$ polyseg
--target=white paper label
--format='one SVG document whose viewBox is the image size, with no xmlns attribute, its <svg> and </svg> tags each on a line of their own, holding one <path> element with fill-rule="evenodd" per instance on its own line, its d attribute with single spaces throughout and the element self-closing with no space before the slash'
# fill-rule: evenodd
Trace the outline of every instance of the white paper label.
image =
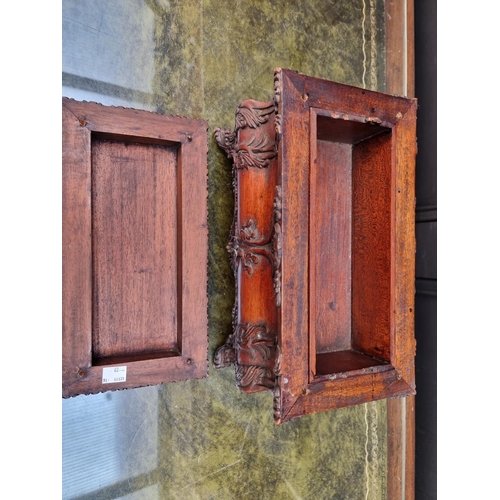
<svg viewBox="0 0 500 500">
<path fill-rule="evenodd" d="M 102 384 L 125 382 L 126 378 L 127 366 L 120 366 L 118 367 L 104 367 L 102 374 Z"/>
</svg>

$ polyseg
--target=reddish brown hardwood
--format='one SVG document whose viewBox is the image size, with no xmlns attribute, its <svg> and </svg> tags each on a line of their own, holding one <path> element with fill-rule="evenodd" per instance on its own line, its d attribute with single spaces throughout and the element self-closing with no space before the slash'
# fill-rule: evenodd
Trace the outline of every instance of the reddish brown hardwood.
<svg viewBox="0 0 500 500">
<path fill-rule="evenodd" d="M 206 173 L 207 127 L 205 122 L 161 115 L 139 110 L 111 107 L 63 98 L 63 393 L 64 397 L 110 390 L 143 386 L 206 376 L 208 366 L 206 274 L 207 252 L 206 203 L 199 203 L 207 197 Z M 123 382 L 103 383 L 104 369 L 127 367 L 126 377 Z"/>
<path fill-rule="evenodd" d="M 276 69 L 274 104 L 244 101 L 237 110 L 235 132 L 216 130 L 216 140 L 233 161 L 236 210 L 230 247 L 237 286 L 233 334 L 216 353 L 216 367 L 235 363 L 238 386 L 248 392 L 267 389 L 273 390 L 275 422 L 280 423 L 302 415 L 415 392 L 414 375 L 415 346 L 413 328 L 414 260 L 414 184 L 416 101 L 317 79 L 288 70 Z M 273 258 L 271 241 L 277 242 L 280 258 Z M 272 192 L 280 193 L 272 203 Z"/>
<path fill-rule="evenodd" d="M 391 160 L 392 134 L 384 133 L 361 142 L 353 147 L 353 245 L 352 260 L 353 264 L 352 281 L 353 291 L 352 340 L 354 348 L 371 356 L 390 362 L 391 280 L 391 203 L 393 199 L 391 195 Z"/>
<path fill-rule="evenodd" d="M 93 271 L 93 358 L 99 360 L 116 356 L 126 356 L 178 351 L 179 326 L 177 316 L 178 287 L 177 265 L 177 240 L 179 235 L 171 232 L 177 225 L 177 201 L 176 148 L 110 141 L 95 139 L 92 143 Z"/>
<path fill-rule="evenodd" d="M 236 301 L 233 311 L 233 333 L 224 345 L 215 352 L 215 365 L 217 369 L 235 363 L 237 386 L 246 393 L 256 392 L 275 388 L 275 366 L 278 325 L 278 309 L 281 302 L 280 277 L 279 272 L 281 256 L 281 188 L 277 183 L 278 173 L 275 134 L 275 101 L 263 102 L 248 100 L 241 103 L 236 112 L 236 124 L 234 132 L 217 128 L 214 134 L 219 145 L 233 161 L 233 182 L 235 198 L 235 214 L 228 248 L 236 283 Z"/>
<path fill-rule="evenodd" d="M 404 399 L 389 399 L 387 407 L 388 442 L 388 498 L 403 498 L 407 500 L 412 500 L 415 496 L 415 424 L 414 415 L 415 396 L 411 395 Z M 415 96 L 414 25 L 414 0 L 389 0 L 385 2 L 386 20 L 386 92 L 391 94 L 404 95 L 411 97 Z M 407 417 L 403 420 L 402 415 L 403 411 Z"/>
<path fill-rule="evenodd" d="M 415 91 L 415 65 L 414 42 L 414 0 L 386 0 L 385 5 L 386 51 L 386 92 L 390 94 L 413 96 Z"/>
<path fill-rule="evenodd" d="M 352 158 L 352 147 L 348 144 L 323 140 L 312 141 L 311 153 L 310 184 L 310 206 L 309 217 L 314 223 L 310 225 L 310 247 L 318 250 L 310 253 L 310 288 L 309 295 L 310 317 L 310 336 L 316 342 L 315 354 L 348 350 L 351 345 L 351 307 L 352 295 L 351 278 L 352 174 L 351 170 Z"/>
</svg>

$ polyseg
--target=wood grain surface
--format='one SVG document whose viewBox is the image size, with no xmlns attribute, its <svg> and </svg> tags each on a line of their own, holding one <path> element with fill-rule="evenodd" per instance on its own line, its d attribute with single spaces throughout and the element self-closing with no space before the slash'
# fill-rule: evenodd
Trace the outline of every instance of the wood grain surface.
<svg viewBox="0 0 500 500">
<path fill-rule="evenodd" d="M 356 88 L 278 68 L 275 72 L 275 102 L 244 101 L 237 107 L 235 131 L 216 129 L 215 136 L 219 145 L 233 161 L 233 178 L 235 190 L 235 215 L 228 248 L 236 280 L 236 302 L 233 311 L 233 333 L 216 352 L 215 363 L 218 368 L 235 363 L 237 385 L 245 392 L 272 390 L 275 423 L 280 423 L 307 414 L 398 396 L 406 396 L 415 393 L 413 310 L 415 237 L 414 230 L 414 212 L 416 100 Z M 280 199 L 271 198 L 279 187 Z"/>
<path fill-rule="evenodd" d="M 414 205 L 415 121 L 416 101 L 309 77 L 289 70 L 278 70 L 280 83 L 278 113 L 282 136 L 278 147 L 283 186 L 283 248 L 282 277 L 283 299 L 280 337 L 280 386 L 274 406 L 280 410 L 279 423 L 306 414 L 396 396 L 414 394 L 414 345 L 412 300 L 414 287 Z M 336 318 L 329 304 L 338 305 L 341 312 Z M 303 231 L 308 227 L 309 237 Z"/>
<path fill-rule="evenodd" d="M 207 204 L 207 126 L 205 122 L 126 108 L 111 107 L 63 98 L 63 338 L 62 397 L 204 377 L 207 373 Z M 126 381 L 103 385 L 103 368 L 127 366 Z"/>
</svg>

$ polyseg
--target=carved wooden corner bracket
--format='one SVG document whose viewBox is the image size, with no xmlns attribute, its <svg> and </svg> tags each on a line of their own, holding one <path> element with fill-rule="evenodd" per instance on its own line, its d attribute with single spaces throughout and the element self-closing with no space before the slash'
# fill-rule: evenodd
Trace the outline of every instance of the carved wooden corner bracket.
<svg viewBox="0 0 500 500">
<path fill-rule="evenodd" d="M 267 168 L 277 154 L 274 137 L 268 134 L 264 126 L 275 112 L 274 100 L 267 102 L 263 102 L 252 100 L 245 100 L 237 107 L 234 131 L 219 128 L 215 128 L 214 135 L 218 144 L 233 161 L 233 167 L 237 169 L 246 169 L 250 167 Z M 248 134 L 239 132 L 252 129 L 253 133 Z"/>
<path fill-rule="evenodd" d="M 235 277 L 236 297 L 233 309 L 233 332 L 224 344 L 215 351 L 214 364 L 217 369 L 235 364 L 236 384 L 241 390 L 248 393 L 269 390 L 276 394 L 278 370 L 278 348 L 277 344 L 279 315 L 278 311 L 281 306 L 282 212 L 282 197 L 277 158 L 277 142 L 279 123 L 277 111 L 280 94 L 275 93 L 275 97 L 269 101 L 244 100 L 236 109 L 234 131 L 215 127 L 214 135 L 218 144 L 232 161 L 232 169 L 235 210 L 227 248 Z"/>
</svg>

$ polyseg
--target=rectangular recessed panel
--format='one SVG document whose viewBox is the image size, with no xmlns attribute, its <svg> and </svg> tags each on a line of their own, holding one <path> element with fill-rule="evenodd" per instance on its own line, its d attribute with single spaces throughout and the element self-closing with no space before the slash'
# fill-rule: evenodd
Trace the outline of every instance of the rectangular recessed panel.
<svg viewBox="0 0 500 500">
<path fill-rule="evenodd" d="M 177 225 L 177 148 L 93 139 L 92 144 L 92 235 L 93 257 L 93 292 L 94 296 L 92 348 L 94 360 L 169 351 L 177 349 L 178 316 Z"/>
<path fill-rule="evenodd" d="M 310 190 L 310 227 L 311 261 L 310 278 L 312 282 L 310 298 L 311 321 L 312 333 L 316 340 L 316 352 L 321 353 L 349 349 L 351 341 L 351 223 L 352 145 L 319 140 L 316 142 L 317 161 L 311 165 Z"/>
</svg>

